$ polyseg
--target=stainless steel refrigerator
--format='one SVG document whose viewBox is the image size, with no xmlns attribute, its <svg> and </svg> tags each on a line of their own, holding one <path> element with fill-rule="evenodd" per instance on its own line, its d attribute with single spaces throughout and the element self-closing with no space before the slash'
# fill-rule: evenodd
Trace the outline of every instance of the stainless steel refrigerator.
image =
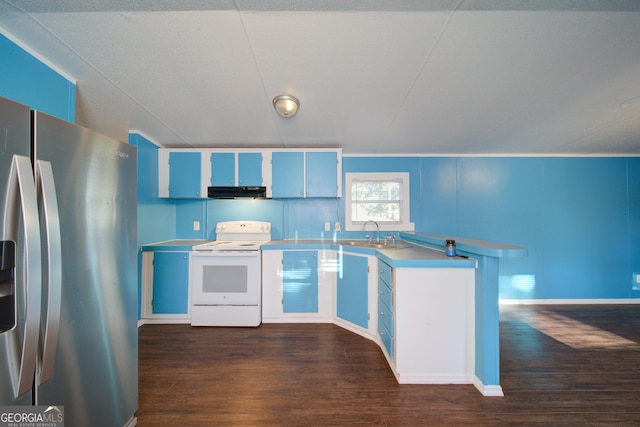
<svg viewBox="0 0 640 427">
<path fill-rule="evenodd" d="M 63 405 L 65 426 L 121 426 L 135 423 L 134 415 L 138 404 L 136 189 L 136 151 L 134 147 L 5 99 L 0 97 L 0 274 L 0 405 Z"/>
</svg>

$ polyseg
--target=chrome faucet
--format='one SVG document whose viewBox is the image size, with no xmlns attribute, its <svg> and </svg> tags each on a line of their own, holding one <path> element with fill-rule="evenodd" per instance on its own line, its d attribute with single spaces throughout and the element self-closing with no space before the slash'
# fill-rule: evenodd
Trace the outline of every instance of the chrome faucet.
<svg viewBox="0 0 640 427">
<path fill-rule="evenodd" d="M 370 223 L 373 223 L 376 227 L 377 231 L 376 242 L 379 243 L 380 241 L 380 230 L 379 225 L 376 221 L 370 220 L 363 224 L 362 230 L 365 230 L 367 225 Z"/>
</svg>

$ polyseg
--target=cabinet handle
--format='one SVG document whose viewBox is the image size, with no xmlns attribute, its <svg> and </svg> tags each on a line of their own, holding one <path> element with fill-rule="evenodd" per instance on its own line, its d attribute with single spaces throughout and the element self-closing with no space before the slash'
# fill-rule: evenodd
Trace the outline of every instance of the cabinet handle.
<svg viewBox="0 0 640 427">
<path fill-rule="evenodd" d="M 385 315 L 383 311 L 382 310 L 379 314 L 382 316 L 384 316 Z"/>
<path fill-rule="evenodd" d="M 384 295 L 384 291 L 379 291 L 379 295 Z"/>
</svg>

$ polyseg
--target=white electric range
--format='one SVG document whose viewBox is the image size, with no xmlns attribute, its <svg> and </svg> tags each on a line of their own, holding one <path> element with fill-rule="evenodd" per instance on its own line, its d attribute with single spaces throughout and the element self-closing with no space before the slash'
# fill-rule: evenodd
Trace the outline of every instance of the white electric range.
<svg viewBox="0 0 640 427">
<path fill-rule="evenodd" d="M 253 221 L 229 221 L 216 224 L 216 240 L 192 247 L 189 265 L 191 294 L 191 326 L 258 326 L 261 322 L 261 292 L 262 288 L 261 267 L 261 245 L 271 240 L 271 224 L 267 222 Z"/>
</svg>

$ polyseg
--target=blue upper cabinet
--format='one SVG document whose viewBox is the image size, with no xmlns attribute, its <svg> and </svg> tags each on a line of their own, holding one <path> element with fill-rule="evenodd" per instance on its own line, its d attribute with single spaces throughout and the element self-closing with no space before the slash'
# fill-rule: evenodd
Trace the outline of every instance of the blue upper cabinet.
<svg viewBox="0 0 640 427">
<path fill-rule="evenodd" d="M 338 177 L 336 172 L 338 165 L 338 157 L 337 152 L 306 152 L 306 197 L 315 197 L 322 198 L 337 197 L 338 187 Z"/>
<path fill-rule="evenodd" d="M 203 157 L 201 152 L 197 151 L 175 150 L 160 149 L 158 152 L 158 195 L 162 198 L 193 199 L 207 198 L 206 189 L 207 182 L 203 180 Z"/>
<path fill-rule="evenodd" d="M 290 151 L 272 152 L 272 198 L 332 198 L 341 197 L 341 158 L 339 150 L 312 150 L 304 152 Z"/>
<path fill-rule="evenodd" d="M 231 152 L 215 152 L 211 154 L 211 186 L 235 186 L 235 153 Z"/>
<path fill-rule="evenodd" d="M 262 152 L 213 152 L 211 155 L 211 186 L 263 186 L 262 165 Z"/>
<path fill-rule="evenodd" d="M 238 155 L 238 186 L 263 186 L 262 156 L 262 153 L 258 152 L 240 152 Z"/>
<path fill-rule="evenodd" d="M 272 198 L 300 198 L 305 197 L 304 174 L 304 152 L 272 152 Z"/>
<path fill-rule="evenodd" d="M 218 149 L 200 150 L 158 149 L 158 180 L 159 198 L 198 199 L 207 198 L 207 186 L 231 187 L 236 186 L 265 186 L 267 190 L 267 197 L 278 198 L 340 198 L 342 191 L 341 149 L 311 149 L 306 151 L 290 150 L 275 151 L 271 150 L 232 150 Z"/>
<path fill-rule="evenodd" d="M 169 158 L 169 196 L 172 198 L 201 198 L 201 153 L 193 152 L 171 152 Z"/>
</svg>

